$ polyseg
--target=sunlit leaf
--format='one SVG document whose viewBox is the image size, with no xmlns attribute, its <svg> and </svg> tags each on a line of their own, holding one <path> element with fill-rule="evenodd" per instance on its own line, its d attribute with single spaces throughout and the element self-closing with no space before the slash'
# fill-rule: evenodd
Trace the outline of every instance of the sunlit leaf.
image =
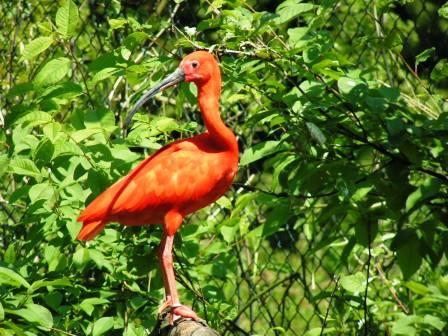
<svg viewBox="0 0 448 336">
<path fill-rule="evenodd" d="M 0 283 L 17 287 L 23 286 L 29 289 L 30 285 L 21 275 L 8 268 L 0 266 Z"/>
<path fill-rule="evenodd" d="M 44 306 L 32 303 L 29 303 L 24 306 L 26 307 L 18 310 L 10 311 L 8 312 L 18 316 L 19 316 L 28 321 L 32 323 L 35 323 L 48 329 L 53 326 L 53 317 L 50 311 L 46 308 Z"/>
<path fill-rule="evenodd" d="M 366 283 L 366 275 L 360 272 L 358 272 L 358 273 L 341 277 L 340 282 L 341 286 L 346 290 L 353 293 L 361 293 L 365 291 Z"/>
<path fill-rule="evenodd" d="M 35 39 L 30 42 L 26 45 L 25 46 L 22 52 L 22 55 L 21 60 L 29 60 L 37 56 L 49 48 L 53 42 L 53 38 L 48 36 L 43 36 Z"/>
<path fill-rule="evenodd" d="M 64 38 L 70 38 L 75 34 L 77 25 L 79 20 L 79 14 L 78 9 L 75 3 L 71 0 L 66 0 L 62 7 L 57 11 L 56 18 L 56 23 L 58 30 Z"/>
<path fill-rule="evenodd" d="M 242 155 L 240 161 L 240 166 L 244 166 L 268 156 L 278 152 L 286 150 L 288 146 L 280 141 L 275 141 L 269 140 L 271 141 L 262 142 L 251 147 L 245 150 Z"/>
<path fill-rule="evenodd" d="M 108 331 L 113 328 L 114 323 L 113 322 L 113 317 L 103 317 L 94 322 L 92 334 L 93 336 L 97 336 L 105 334 Z"/>
<path fill-rule="evenodd" d="M 67 58 L 63 57 L 58 57 L 60 58 L 53 59 L 46 63 L 37 74 L 34 80 L 34 84 L 41 86 L 45 86 L 57 83 L 63 79 L 68 73 L 70 69 L 71 65 L 71 61 Z"/>
<path fill-rule="evenodd" d="M 278 16 L 275 20 L 276 24 L 281 24 L 289 22 L 303 13 L 311 11 L 315 7 L 309 3 L 302 3 L 302 0 L 286 0 L 277 7 L 276 12 Z"/>
</svg>

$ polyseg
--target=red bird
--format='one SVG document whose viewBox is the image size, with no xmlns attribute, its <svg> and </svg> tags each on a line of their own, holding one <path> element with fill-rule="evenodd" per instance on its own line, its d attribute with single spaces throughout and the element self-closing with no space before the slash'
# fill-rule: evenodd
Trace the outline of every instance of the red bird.
<svg viewBox="0 0 448 336">
<path fill-rule="evenodd" d="M 163 224 L 163 234 L 158 253 L 165 288 L 166 300 L 159 309 L 159 312 L 169 310 L 171 322 L 180 317 L 199 319 L 194 311 L 180 303 L 175 281 L 173 266 L 172 251 L 174 236 L 182 223 L 184 217 L 212 203 L 224 194 L 230 187 L 238 169 L 238 145 L 235 135 L 222 121 L 219 111 L 219 100 L 221 88 L 221 77 L 218 63 L 212 55 L 205 51 L 197 51 L 185 56 L 177 70 L 143 95 L 129 113 L 125 123 L 126 128 L 136 111 L 148 100 L 159 92 L 182 81 L 194 82 L 198 89 L 198 103 L 207 131 L 188 139 L 176 141 L 162 148 L 142 162 L 126 176 L 118 181 L 92 201 L 77 219 L 84 224 L 77 237 L 81 240 L 91 240 L 110 222 L 118 222 L 124 225 L 132 226 L 150 224 Z"/>
</svg>

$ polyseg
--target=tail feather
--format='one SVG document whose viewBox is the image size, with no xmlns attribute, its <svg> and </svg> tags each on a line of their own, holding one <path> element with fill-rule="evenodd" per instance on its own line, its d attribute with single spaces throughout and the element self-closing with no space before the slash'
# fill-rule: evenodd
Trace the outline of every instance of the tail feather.
<svg viewBox="0 0 448 336">
<path fill-rule="evenodd" d="M 106 223 L 102 221 L 95 221 L 91 222 L 83 223 L 83 227 L 82 228 L 78 234 L 77 239 L 80 240 L 90 240 L 94 238 L 104 227 Z"/>
</svg>

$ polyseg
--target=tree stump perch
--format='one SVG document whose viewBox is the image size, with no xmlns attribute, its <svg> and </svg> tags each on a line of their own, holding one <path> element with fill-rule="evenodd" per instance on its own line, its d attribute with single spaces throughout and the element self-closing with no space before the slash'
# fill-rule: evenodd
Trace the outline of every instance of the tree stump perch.
<svg viewBox="0 0 448 336">
<path fill-rule="evenodd" d="M 172 326 L 167 324 L 165 320 L 159 320 L 153 331 L 149 336 L 219 336 L 218 332 L 208 327 L 207 323 L 203 320 L 196 321 L 189 319 L 179 318 Z"/>
</svg>

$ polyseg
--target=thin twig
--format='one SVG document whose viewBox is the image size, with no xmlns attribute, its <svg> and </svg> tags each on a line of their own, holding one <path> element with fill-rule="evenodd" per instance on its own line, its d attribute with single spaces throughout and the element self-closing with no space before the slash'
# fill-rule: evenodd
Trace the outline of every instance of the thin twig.
<svg viewBox="0 0 448 336">
<path fill-rule="evenodd" d="M 386 277 L 381 267 L 379 264 L 375 266 L 380 276 L 381 280 L 385 283 L 388 288 L 394 299 L 397 303 L 398 305 L 405 314 L 409 314 L 409 310 L 405 304 L 400 300 L 395 289 L 394 288 L 390 283 L 390 282 Z"/>
<path fill-rule="evenodd" d="M 377 1 L 375 0 L 373 4 L 373 11 L 376 34 L 380 39 L 384 38 L 384 35 L 381 29 L 380 21 L 378 17 L 377 8 Z M 384 62 L 384 65 L 389 82 L 389 83 L 392 87 L 393 84 L 393 78 L 391 73 L 389 67 L 384 49 L 382 47 L 380 51 Z"/>
<path fill-rule="evenodd" d="M 337 275 L 334 280 L 335 280 L 335 285 L 331 294 L 330 299 L 326 312 L 322 326 L 320 334 L 320 336 L 322 336 L 326 327 L 327 321 L 329 314 L 333 298 L 338 287 L 339 278 Z"/>
<path fill-rule="evenodd" d="M 13 35 L 11 41 L 10 45 L 9 58 L 9 62 L 8 67 L 9 65 L 8 74 L 9 88 L 11 88 L 13 84 L 14 80 L 13 73 L 13 64 L 14 56 L 16 48 L 16 39 L 19 28 L 20 27 L 18 18 L 21 16 L 21 11 L 23 10 L 22 1 L 18 1 L 18 2 L 16 6 L 17 10 L 16 14 L 14 18 L 15 22 L 15 27 Z"/>
<path fill-rule="evenodd" d="M 313 195 L 292 195 L 285 192 L 276 193 L 253 186 L 241 183 L 234 183 L 233 186 L 238 187 L 249 191 L 265 193 L 266 194 L 281 198 L 290 198 L 309 199 L 325 197 L 331 196 L 336 194 L 337 192 L 338 191 L 333 191 L 326 193 L 319 194 Z"/>
<path fill-rule="evenodd" d="M 366 279 L 366 283 L 364 299 L 363 303 L 364 311 L 364 335 L 366 336 L 368 335 L 369 327 L 368 307 L 367 303 L 368 289 L 370 273 L 371 253 L 371 225 L 370 221 L 367 222 L 367 226 L 368 234 L 367 232 L 368 242 L 368 258 L 367 262 Z"/>
<path fill-rule="evenodd" d="M 70 42 L 68 43 L 64 43 L 64 47 L 65 46 L 68 53 L 71 57 L 75 64 L 78 69 L 85 87 L 85 91 L 87 95 L 90 104 L 92 108 L 95 108 L 94 101 L 90 93 L 90 91 L 88 87 L 86 74 L 84 72 L 81 65 L 76 57 L 73 52 L 71 47 Z"/>
</svg>

